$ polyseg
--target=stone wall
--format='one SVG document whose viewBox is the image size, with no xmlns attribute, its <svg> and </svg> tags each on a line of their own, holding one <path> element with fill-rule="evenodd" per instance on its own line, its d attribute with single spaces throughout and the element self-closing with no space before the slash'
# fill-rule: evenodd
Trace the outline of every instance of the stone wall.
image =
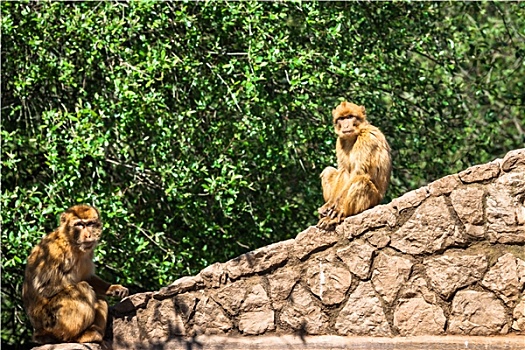
<svg viewBox="0 0 525 350">
<path fill-rule="evenodd" d="M 295 238 L 258 249 L 224 263 L 216 263 L 204 269 L 196 276 L 184 277 L 159 291 L 132 295 L 113 308 L 113 345 L 125 348 L 138 343 L 159 344 L 181 336 L 212 335 L 279 335 L 288 334 L 380 337 L 433 335 L 463 335 L 467 336 L 525 334 L 525 148 L 507 153 L 506 157 L 443 178 L 394 200 L 347 219 L 332 232 L 310 227 Z"/>
</svg>

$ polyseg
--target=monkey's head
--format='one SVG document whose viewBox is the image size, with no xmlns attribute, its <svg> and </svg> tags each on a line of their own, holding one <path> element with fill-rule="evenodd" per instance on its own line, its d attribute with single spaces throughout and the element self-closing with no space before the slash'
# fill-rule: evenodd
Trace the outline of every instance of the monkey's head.
<svg viewBox="0 0 525 350">
<path fill-rule="evenodd" d="M 96 246 L 100 237 L 102 229 L 102 225 L 98 211 L 96 208 L 86 205 L 76 205 L 66 210 L 60 217 L 60 228 L 67 236 L 70 243 L 75 247 L 84 252 L 91 252 Z"/>
<path fill-rule="evenodd" d="M 359 106 L 355 104 L 344 101 L 339 104 L 332 112 L 334 128 L 338 136 L 343 139 L 355 139 L 360 131 L 360 126 L 368 124 L 366 117 L 366 111 L 364 106 Z"/>
</svg>

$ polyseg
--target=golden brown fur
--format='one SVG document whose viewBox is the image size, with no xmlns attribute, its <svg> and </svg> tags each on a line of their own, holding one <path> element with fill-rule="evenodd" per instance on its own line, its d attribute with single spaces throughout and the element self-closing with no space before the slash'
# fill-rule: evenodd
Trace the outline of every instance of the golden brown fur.
<svg viewBox="0 0 525 350">
<path fill-rule="evenodd" d="M 321 179 L 325 203 L 319 210 L 320 218 L 318 226 L 322 228 L 327 228 L 342 221 L 346 217 L 359 213 L 378 204 L 383 198 L 386 192 L 390 177 L 391 165 L 390 148 L 384 136 L 379 129 L 370 124 L 366 119 L 365 107 L 344 101 L 332 111 L 334 128 L 338 137 L 336 147 L 338 168 L 330 167 L 325 168 L 321 174 Z"/>
<path fill-rule="evenodd" d="M 111 285 L 95 275 L 95 267 L 93 261 L 93 253 L 101 233 L 102 225 L 98 211 L 90 206 L 78 205 L 70 208 L 61 215 L 59 227 L 53 232 L 44 237 L 32 251 L 28 259 L 25 274 L 22 295 L 25 309 L 34 328 L 33 340 L 38 343 L 75 342 L 85 343 L 90 342 L 101 342 L 106 328 L 108 308 L 104 295 L 114 295 L 122 298 L 128 295 L 128 289 L 120 285 Z"/>
</svg>

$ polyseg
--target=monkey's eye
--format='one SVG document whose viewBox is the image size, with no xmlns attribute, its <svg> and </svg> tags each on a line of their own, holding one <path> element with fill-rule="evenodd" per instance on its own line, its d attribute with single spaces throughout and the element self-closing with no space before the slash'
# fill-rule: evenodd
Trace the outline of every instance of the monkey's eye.
<svg viewBox="0 0 525 350">
<path fill-rule="evenodd" d="M 83 227 L 84 225 L 85 224 L 81 221 L 78 221 L 74 223 L 74 226 L 77 227 Z"/>
</svg>

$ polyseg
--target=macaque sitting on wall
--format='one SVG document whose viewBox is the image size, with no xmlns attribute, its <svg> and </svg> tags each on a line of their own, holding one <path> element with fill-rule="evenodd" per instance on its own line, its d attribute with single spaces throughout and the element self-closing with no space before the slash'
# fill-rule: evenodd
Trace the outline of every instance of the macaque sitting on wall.
<svg viewBox="0 0 525 350">
<path fill-rule="evenodd" d="M 378 128 L 370 124 L 366 119 L 365 107 L 344 101 L 332 111 L 334 128 L 337 135 L 336 151 L 338 168 L 330 167 L 325 168 L 320 175 L 325 203 L 318 211 L 320 216 L 318 227 L 326 229 L 341 222 L 346 217 L 357 214 L 376 205 L 383 199 L 389 182 L 391 171 L 391 163 L 390 148 L 384 136 Z"/>
<path fill-rule="evenodd" d="M 25 272 L 22 294 L 24 306 L 34 329 L 33 340 L 38 343 L 76 342 L 83 343 L 102 341 L 106 328 L 108 308 L 104 295 L 110 295 L 122 298 L 128 295 L 128 289 L 120 285 L 112 285 L 95 276 L 95 267 L 93 261 L 94 250 L 101 235 L 102 225 L 98 210 L 88 205 L 75 205 L 60 215 L 60 226 L 53 232 L 45 236 L 33 250 L 29 256 Z"/>
</svg>

